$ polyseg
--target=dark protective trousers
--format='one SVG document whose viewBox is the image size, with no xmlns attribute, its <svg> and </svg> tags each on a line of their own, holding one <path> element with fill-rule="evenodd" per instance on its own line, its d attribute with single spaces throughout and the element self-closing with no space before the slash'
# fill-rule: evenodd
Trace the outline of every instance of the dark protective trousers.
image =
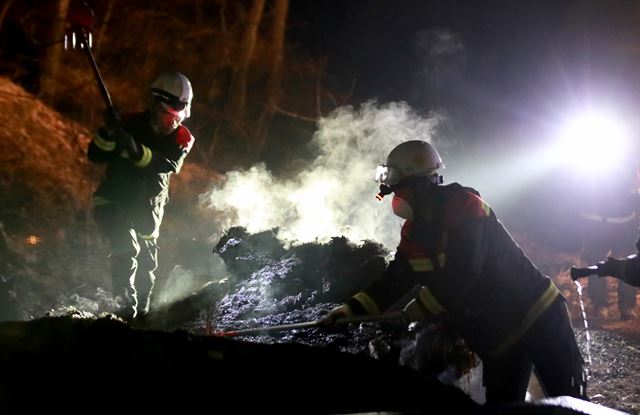
<svg viewBox="0 0 640 415">
<path fill-rule="evenodd" d="M 536 372 L 539 380 L 547 396 L 570 396 L 587 400 L 586 389 L 586 374 L 583 368 L 583 359 L 574 334 L 564 299 L 559 297 L 538 319 L 519 343 L 496 359 L 483 358 L 483 382 L 486 389 L 486 400 L 488 404 L 524 401 L 532 369 Z"/>
<path fill-rule="evenodd" d="M 608 254 L 617 257 L 623 257 L 635 253 L 635 242 L 637 231 L 634 222 L 620 224 L 589 221 L 585 221 L 586 235 L 583 245 L 583 255 L 588 265 L 593 265 L 600 261 L 605 260 Z M 609 303 L 607 288 L 609 282 L 617 284 L 617 300 L 619 309 L 622 315 L 629 310 L 633 310 L 636 306 L 636 300 L 637 288 L 618 280 L 614 280 L 607 277 L 591 276 L 588 281 L 587 292 L 591 301 L 596 308 L 607 308 Z"/>
<path fill-rule="evenodd" d="M 127 212 L 116 204 L 105 204 L 94 207 L 94 219 L 109 243 L 111 251 L 110 255 L 112 279 L 112 290 L 114 297 L 120 297 L 121 305 L 131 311 L 133 318 L 138 314 L 144 314 L 149 311 L 150 300 L 155 280 L 154 272 L 158 266 L 156 238 L 144 237 L 138 234 Z"/>
</svg>

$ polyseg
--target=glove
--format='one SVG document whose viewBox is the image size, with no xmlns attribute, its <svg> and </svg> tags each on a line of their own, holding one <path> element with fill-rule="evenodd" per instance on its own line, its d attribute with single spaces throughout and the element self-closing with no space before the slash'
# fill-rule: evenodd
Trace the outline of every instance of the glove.
<svg viewBox="0 0 640 415">
<path fill-rule="evenodd" d="M 619 279 L 623 279 L 624 275 L 625 266 L 626 260 L 613 257 L 607 257 L 607 261 L 601 261 L 597 263 L 598 267 L 598 272 L 599 276 L 610 276 Z"/>
<path fill-rule="evenodd" d="M 99 138 L 112 143 L 116 140 L 115 139 L 114 135 L 105 127 L 99 127 L 98 131 Z"/>
<path fill-rule="evenodd" d="M 424 321 L 430 317 L 430 313 L 426 309 L 426 308 L 419 303 L 420 299 L 419 298 L 415 298 L 406 305 L 402 311 L 403 316 L 407 323 Z"/>
<path fill-rule="evenodd" d="M 104 132 L 106 132 L 106 136 L 110 137 L 110 140 L 115 140 L 119 149 L 126 151 L 127 155 L 134 160 L 139 160 L 142 156 L 143 151 L 140 145 L 134 140 L 132 136 L 125 131 L 122 127 L 120 115 L 115 108 L 107 108 L 103 115 L 105 122 Z"/>
<path fill-rule="evenodd" d="M 134 139 L 131 135 L 122 129 L 123 128 L 118 127 L 114 134 L 115 140 L 119 149 L 126 151 L 129 157 L 134 160 L 138 160 L 142 157 L 143 153 L 142 148 Z"/>
<path fill-rule="evenodd" d="M 353 313 L 350 307 L 346 304 L 343 304 L 337 307 L 336 307 L 329 312 L 324 318 L 320 320 L 320 325 L 324 326 L 328 328 L 335 328 L 335 321 L 340 318 L 352 316 Z"/>
<path fill-rule="evenodd" d="M 119 113 L 113 108 L 111 109 L 106 109 L 103 114 L 103 118 L 105 123 L 105 129 L 109 135 L 114 135 L 117 130 L 121 129 L 121 119 Z"/>
</svg>

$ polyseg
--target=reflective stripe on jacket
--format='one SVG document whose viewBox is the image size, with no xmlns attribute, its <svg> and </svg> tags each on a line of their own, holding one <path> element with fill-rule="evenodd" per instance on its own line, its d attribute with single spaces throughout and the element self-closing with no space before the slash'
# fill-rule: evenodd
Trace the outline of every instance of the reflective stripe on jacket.
<svg viewBox="0 0 640 415">
<path fill-rule="evenodd" d="M 155 132 L 151 126 L 151 115 L 148 111 L 122 116 L 122 128 L 133 137 L 142 150 L 142 157 L 138 160 L 131 160 L 126 152 L 118 149 L 114 140 L 109 139 L 101 128 L 89 145 L 87 156 L 93 163 L 106 164 L 105 177 L 94 194 L 94 205 L 112 204 L 120 206 L 130 213 L 132 222 L 141 227 L 140 231 L 146 235 L 157 235 L 163 212 L 164 206 L 168 200 L 170 178 L 173 173 L 179 172 L 185 158 L 192 147 L 194 139 L 188 129 L 181 125 L 173 132 L 166 135 Z"/>
<path fill-rule="evenodd" d="M 413 221 L 406 221 L 402 228 L 401 239 L 394 259 L 380 278 L 347 302 L 358 313 L 369 313 L 373 310 L 383 311 L 392 305 L 418 284 L 427 288 L 420 300 L 432 314 L 444 314 L 451 324 L 469 343 L 474 350 L 481 355 L 494 356 L 514 345 L 560 294 L 553 282 L 539 271 L 525 255 L 477 192 L 454 183 L 429 189 L 422 198 L 414 203 L 414 212 L 424 212 Z M 363 297 L 367 299 L 367 306 L 362 301 Z"/>
</svg>

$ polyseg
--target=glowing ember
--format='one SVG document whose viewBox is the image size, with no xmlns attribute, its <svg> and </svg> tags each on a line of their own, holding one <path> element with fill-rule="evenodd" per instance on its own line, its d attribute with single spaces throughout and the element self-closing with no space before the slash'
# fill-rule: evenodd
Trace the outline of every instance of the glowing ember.
<svg viewBox="0 0 640 415">
<path fill-rule="evenodd" d="M 38 245 L 41 241 L 41 239 L 39 236 L 35 235 L 29 235 L 25 240 L 26 244 L 32 246 Z"/>
</svg>

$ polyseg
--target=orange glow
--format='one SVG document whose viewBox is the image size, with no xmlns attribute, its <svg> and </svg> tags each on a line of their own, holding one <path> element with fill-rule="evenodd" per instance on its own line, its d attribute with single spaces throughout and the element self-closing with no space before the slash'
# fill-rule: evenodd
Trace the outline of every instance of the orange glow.
<svg viewBox="0 0 640 415">
<path fill-rule="evenodd" d="M 41 241 L 41 239 L 39 236 L 35 235 L 29 235 L 25 240 L 26 244 L 32 246 L 38 245 Z"/>
</svg>

